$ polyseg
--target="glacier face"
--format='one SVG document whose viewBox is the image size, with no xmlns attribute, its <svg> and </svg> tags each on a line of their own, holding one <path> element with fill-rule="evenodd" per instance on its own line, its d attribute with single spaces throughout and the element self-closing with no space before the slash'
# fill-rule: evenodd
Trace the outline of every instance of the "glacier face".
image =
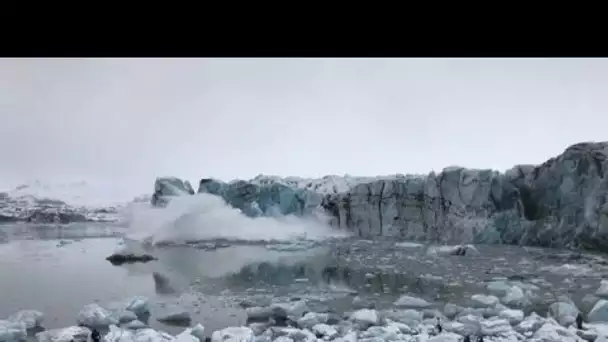
<svg viewBox="0 0 608 342">
<path fill-rule="evenodd" d="M 422 241 L 472 243 L 501 243 L 546 246 L 580 246 L 595 249 L 608 246 L 606 231 L 608 223 L 606 156 L 608 152 L 608 143 L 582 143 L 571 146 L 561 155 L 537 166 L 525 165 L 516 166 L 503 174 L 490 170 L 473 170 L 462 168 L 449 168 L 437 174 L 431 172 L 427 177 L 410 180 L 379 180 L 359 184 L 347 192 L 330 196 L 323 204 L 331 212 L 336 226 L 356 231 L 360 236 L 391 236 Z"/>
<path fill-rule="evenodd" d="M 209 193 L 223 197 L 226 202 L 232 206 L 239 209 L 246 215 L 251 217 L 266 216 L 295 215 L 301 216 L 311 214 L 314 210 L 320 206 L 322 199 L 322 194 L 293 186 L 286 185 L 278 182 L 269 182 L 263 183 L 241 180 L 229 183 L 225 183 L 217 180 L 209 179 L 201 179 L 199 186 L 198 193 Z"/>
<path fill-rule="evenodd" d="M 309 180 L 295 177 L 285 178 L 260 176 L 248 181 L 239 180 L 227 183 L 211 179 L 201 179 L 198 191 L 221 196 L 230 204 L 250 216 L 273 215 L 305 215 L 319 208 L 331 215 L 331 225 L 354 232 L 363 237 L 389 237 L 413 240 L 452 243 L 498 243 L 561 247 L 566 246 L 599 249 L 608 247 L 608 201 L 607 166 L 608 142 L 596 143 L 582 143 L 570 146 L 562 154 L 539 165 L 518 165 L 504 173 L 491 170 L 476 170 L 457 167 L 446 168 L 441 172 L 418 176 L 352 177 L 327 176 L 321 179 Z"/>
<path fill-rule="evenodd" d="M 158 177 L 155 181 L 153 194 L 151 198 L 151 205 L 162 207 L 166 206 L 168 199 L 173 196 L 179 196 L 189 194 L 194 194 L 194 191 L 189 181 L 184 181 L 176 177 Z"/>
</svg>

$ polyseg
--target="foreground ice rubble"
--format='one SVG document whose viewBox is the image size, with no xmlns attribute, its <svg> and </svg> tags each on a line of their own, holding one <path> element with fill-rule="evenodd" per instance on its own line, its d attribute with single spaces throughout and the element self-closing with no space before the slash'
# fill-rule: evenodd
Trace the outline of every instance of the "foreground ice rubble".
<svg viewBox="0 0 608 342">
<path fill-rule="evenodd" d="M 134 297 L 122 302 L 110 303 L 104 307 L 101 306 L 95 303 L 87 305 L 79 312 L 77 319 L 78 324 L 90 327 L 98 328 L 102 328 L 123 323 L 127 323 L 138 320 L 138 315 L 143 315 L 149 312 L 148 299 L 144 297 Z"/>
<path fill-rule="evenodd" d="M 69 327 L 44 331 L 36 334 L 36 338 L 38 342 L 71 342 L 69 341 L 80 342 L 87 341 L 88 338 L 92 331 L 88 328 L 79 326 L 72 326 Z"/>
<path fill-rule="evenodd" d="M 41 312 L 33 310 L 22 310 L 15 313 L 6 319 L 0 319 L 0 342 L 9 341 L 16 341 L 25 339 L 27 335 L 27 330 L 38 328 L 41 326 L 44 316 Z"/>
<path fill-rule="evenodd" d="M 590 323 L 585 323 L 582 330 L 576 329 L 571 317 L 578 313 L 578 309 L 567 297 L 558 297 L 558 301 L 551 305 L 547 319 L 534 313 L 525 316 L 523 311 L 503 305 L 495 295 L 473 295 L 472 302 L 482 308 L 466 308 L 447 303 L 442 310 L 433 309 L 434 305 L 419 298 L 405 295 L 398 299 L 394 308 L 385 310 L 361 309 L 341 315 L 333 312 L 313 312 L 305 300 L 300 299 L 292 301 L 269 303 L 265 306 L 247 307 L 247 324 L 206 332 L 203 325 L 195 323 L 175 336 L 150 328 L 137 319 L 139 315 L 150 314 L 148 300 L 143 297 L 134 297 L 128 300 L 104 305 L 94 304 L 87 305 L 77 316 L 78 326 L 43 331 L 36 334 L 37 342 L 82 342 L 90 340 L 91 327 L 103 327 L 107 332 L 103 338 L 104 342 L 317 342 L 325 341 L 352 342 L 400 341 L 407 342 L 463 342 L 466 335 L 476 342 L 478 336 L 483 336 L 485 342 L 518 342 L 522 341 L 541 342 L 608 342 L 608 317 L 603 313 L 608 302 L 600 300 L 588 315 L 595 319 Z M 22 310 L 12 315 L 6 320 L 0 320 L 0 342 L 14 342 L 26 340 L 28 329 L 40 328 L 44 314 L 31 310 Z M 510 287 L 494 282 L 487 286 L 496 293 L 509 293 Z M 437 323 L 442 327 L 440 332 Z"/>
</svg>

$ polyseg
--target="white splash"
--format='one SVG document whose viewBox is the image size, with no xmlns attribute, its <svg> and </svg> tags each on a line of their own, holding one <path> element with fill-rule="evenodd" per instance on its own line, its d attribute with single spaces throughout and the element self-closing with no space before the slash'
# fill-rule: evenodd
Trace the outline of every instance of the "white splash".
<svg viewBox="0 0 608 342">
<path fill-rule="evenodd" d="M 249 218 L 239 210 L 228 205 L 221 197 L 203 193 L 190 196 L 181 196 L 173 197 L 166 208 L 154 208 L 142 203 L 130 207 L 129 223 L 130 231 L 128 239 L 146 240 L 152 243 L 172 241 L 225 239 L 232 240 L 263 241 L 277 240 L 282 241 L 304 238 L 317 240 L 333 237 L 345 237 L 347 233 L 330 227 L 323 216 L 301 218 L 293 216 Z"/>
</svg>

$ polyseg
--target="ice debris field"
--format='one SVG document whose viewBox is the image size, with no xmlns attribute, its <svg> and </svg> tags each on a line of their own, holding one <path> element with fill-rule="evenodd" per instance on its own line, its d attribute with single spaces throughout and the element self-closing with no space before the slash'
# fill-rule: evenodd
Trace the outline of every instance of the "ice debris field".
<svg viewBox="0 0 608 342">
<path fill-rule="evenodd" d="M 396 300 L 393 308 L 388 310 L 360 309 L 340 315 L 330 312 L 312 312 L 304 299 L 272 303 L 266 307 L 243 305 L 247 313 L 247 324 L 240 326 L 229 327 L 211 332 L 206 332 L 204 326 L 196 322 L 191 322 L 187 312 L 178 308 L 160 315 L 155 319 L 170 321 L 187 321 L 191 325 L 175 336 L 148 327 L 145 321 L 150 312 L 147 298 L 137 297 L 106 305 L 92 304 L 86 306 L 75 316 L 75 325 L 59 329 L 44 330 L 44 313 L 32 310 L 22 310 L 0 321 L 0 341 L 21 341 L 27 339 L 28 333 L 33 334 L 39 342 L 74 342 L 90 340 L 91 328 L 104 332 L 103 341 L 109 342 L 148 341 L 192 341 L 235 342 L 276 341 L 280 342 L 301 341 L 396 341 L 419 342 L 462 342 L 467 337 L 474 342 L 481 336 L 483 341 L 504 342 L 528 341 L 537 342 L 561 342 L 606 341 L 608 334 L 608 301 L 600 300 L 589 313 L 590 323 L 582 323 L 582 330 L 576 327 L 577 308 L 568 302 L 554 303 L 550 317 L 542 317 L 533 312 L 526 316 L 523 311 L 503 305 L 514 290 L 503 283 L 494 283 L 494 290 L 508 291 L 502 299 L 492 295 L 476 295 L 472 298 L 477 307 L 464 308 L 449 303 L 441 310 L 431 308 L 431 304 L 422 299 L 405 295 Z"/>
</svg>

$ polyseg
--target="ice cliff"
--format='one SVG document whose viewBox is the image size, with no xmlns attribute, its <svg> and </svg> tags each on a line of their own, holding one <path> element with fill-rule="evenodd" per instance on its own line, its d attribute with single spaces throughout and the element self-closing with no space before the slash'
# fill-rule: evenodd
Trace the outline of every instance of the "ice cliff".
<svg viewBox="0 0 608 342">
<path fill-rule="evenodd" d="M 442 172 L 419 176 L 400 175 L 370 178 L 329 176 L 315 180 L 261 176 L 248 181 L 239 180 L 226 183 L 212 179 L 200 180 L 198 192 L 211 193 L 222 197 L 230 204 L 250 216 L 271 215 L 305 215 L 320 208 L 331 215 L 331 225 L 354 232 L 363 237 L 392 237 L 421 241 L 471 243 L 500 243 L 545 246 L 564 246 L 597 249 L 608 248 L 608 193 L 607 166 L 608 142 L 589 143 L 571 145 L 562 154 L 539 165 L 518 165 L 504 173 L 491 170 L 478 170 L 455 167 L 446 168 Z"/>
</svg>

